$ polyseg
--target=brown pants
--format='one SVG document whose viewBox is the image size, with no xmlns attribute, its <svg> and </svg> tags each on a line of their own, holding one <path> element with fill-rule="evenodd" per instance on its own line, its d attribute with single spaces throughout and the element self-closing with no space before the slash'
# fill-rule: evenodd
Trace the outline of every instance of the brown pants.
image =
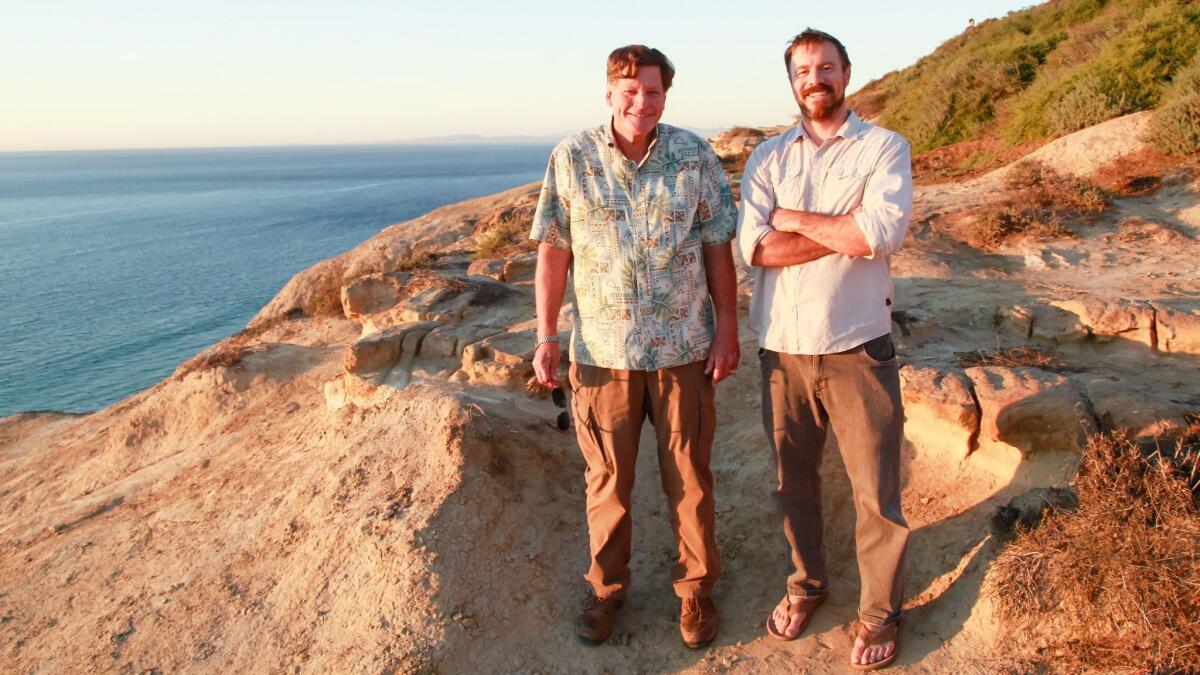
<svg viewBox="0 0 1200 675">
<path fill-rule="evenodd" d="M 632 543 L 631 499 L 639 439 L 643 420 L 648 416 L 656 431 L 661 482 L 671 510 L 671 521 L 679 549 L 674 588 L 680 598 L 709 596 L 721 570 L 715 539 L 713 481 L 709 466 L 715 426 L 714 386 L 704 372 L 704 362 L 697 363 L 655 371 L 627 371 L 572 364 L 570 370 L 574 418 L 579 444 L 586 462 L 587 514 L 592 564 L 585 578 L 599 597 L 624 597 L 630 583 L 629 563 Z"/>
<path fill-rule="evenodd" d="M 775 461 L 778 479 L 773 494 L 783 517 L 792 570 L 787 581 L 789 593 L 811 597 L 822 595 L 827 587 L 822 509 L 820 469 L 827 429 L 833 427 L 853 491 L 856 516 L 857 559 L 862 583 L 859 612 L 861 621 L 879 626 L 894 622 L 899 616 L 902 597 L 902 570 L 909 532 L 900 504 L 900 450 L 903 434 L 903 415 L 897 364 L 889 336 L 883 336 L 846 352 L 827 355 L 790 355 L 760 349 L 764 426 Z"/>
</svg>

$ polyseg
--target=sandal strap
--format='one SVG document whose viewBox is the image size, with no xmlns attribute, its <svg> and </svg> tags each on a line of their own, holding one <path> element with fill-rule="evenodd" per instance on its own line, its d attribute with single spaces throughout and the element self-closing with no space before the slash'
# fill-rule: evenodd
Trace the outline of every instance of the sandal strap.
<svg viewBox="0 0 1200 675">
<path fill-rule="evenodd" d="M 888 642 L 898 643 L 897 637 L 899 624 L 894 622 L 881 627 L 872 627 L 863 622 L 858 621 L 855 633 L 856 638 L 862 639 L 867 647 L 880 646 Z"/>
</svg>

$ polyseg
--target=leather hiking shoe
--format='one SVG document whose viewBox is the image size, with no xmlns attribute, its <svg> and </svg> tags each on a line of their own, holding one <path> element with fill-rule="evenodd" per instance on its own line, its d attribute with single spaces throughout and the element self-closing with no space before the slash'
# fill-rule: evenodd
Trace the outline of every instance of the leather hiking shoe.
<svg viewBox="0 0 1200 675">
<path fill-rule="evenodd" d="M 597 645 L 605 641 L 609 636 L 615 623 L 616 615 L 623 605 L 623 600 L 615 598 L 601 598 L 591 594 L 587 603 L 577 619 L 576 628 L 577 635 L 581 641 L 593 645 Z"/>
<path fill-rule="evenodd" d="M 701 598 L 684 598 L 681 605 L 680 628 L 683 643 L 689 648 L 696 649 L 708 646 L 716 636 L 719 622 L 715 604 L 711 597 Z"/>
</svg>

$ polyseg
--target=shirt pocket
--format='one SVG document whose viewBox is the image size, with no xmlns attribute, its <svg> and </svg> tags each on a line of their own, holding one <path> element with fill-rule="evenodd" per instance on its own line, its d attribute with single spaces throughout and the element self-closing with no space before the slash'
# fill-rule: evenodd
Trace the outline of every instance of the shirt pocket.
<svg viewBox="0 0 1200 675">
<path fill-rule="evenodd" d="M 832 198 L 835 203 L 826 204 L 824 208 L 838 210 L 857 205 L 863 193 L 867 179 L 872 172 L 872 168 L 867 166 L 847 165 L 832 165 L 827 168 L 825 180 L 823 184 L 823 197 Z"/>
<path fill-rule="evenodd" d="M 805 210 L 805 187 L 807 183 L 804 172 L 798 172 L 784 175 L 777 179 L 774 186 L 777 207 L 792 210 Z"/>
</svg>

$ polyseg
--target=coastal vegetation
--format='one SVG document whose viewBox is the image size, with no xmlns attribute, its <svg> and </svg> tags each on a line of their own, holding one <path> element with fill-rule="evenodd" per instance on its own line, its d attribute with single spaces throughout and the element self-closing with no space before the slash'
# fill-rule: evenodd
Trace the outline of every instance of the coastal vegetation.
<svg viewBox="0 0 1200 675">
<path fill-rule="evenodd" d="M 1093 435 L 1084 451 L 1073 485 L 1079 498 L 1075 509 L 1052 509 L 1036 528 L 1021 530 L 995 561 L 993 594 L 1009 631 L 1031 639 L 1018 641 L 1035 645 L 1035 659 L 1057 672 L 1107 671 L 1137 669 L 1147 672 L 1188 672 L 1200 662 L 1200 625 L 1195 618 L 1200 602 L 1200 500 L 1200 425 L 1193 424 L 1188 433 L 1176 439 L 1137 442 L 1118 434 Z"/>
<path fill-rule="evenodd" d="M 1052 0 L 1044 4 L 980 24 L 947 41 L 913 65 L 875 80 L 851 97 L 851 105 L 864 116 L 873 117 L 909 138 L 916 153 L 994 136 L 1009 146 L 1060 136 L 1123 114 L 1162 107 L 1150 136 L 1159 149 L 1180 155 L 1200 151 L 1200 95 L 1197 84 L 1200 80 L 1200 5 L 1182 0 Z M 978 163 L 981 158 L 972 154 L 960 161 Z"/>
</svg>

